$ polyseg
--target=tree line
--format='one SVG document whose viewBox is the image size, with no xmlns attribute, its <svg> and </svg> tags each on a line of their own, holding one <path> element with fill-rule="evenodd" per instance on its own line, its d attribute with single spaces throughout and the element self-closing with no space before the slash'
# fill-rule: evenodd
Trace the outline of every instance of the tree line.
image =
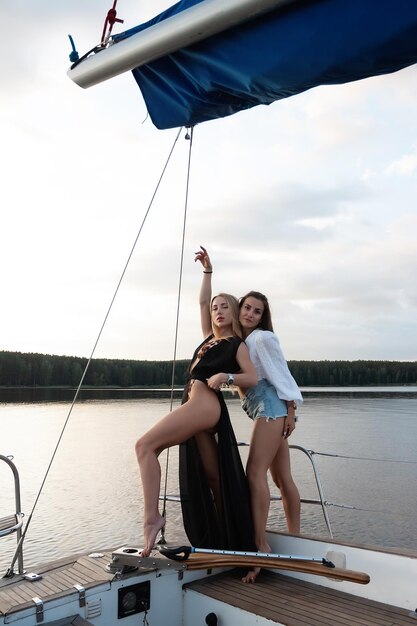
<svg viewBox="0 0 417 626">
<path fill-rule="evenodd" d="M 377 385 L 402 385 L 417 384 L 417 362 L 359 360 L 355 361 L 289 361 L 288 365 L 299 386 L 354 386 Z M 0 386 L 23 386 L 27 387 L 48 386 L 78 386 L 88 360 L 84 358 L 30 353 L 0 351 Z M 111 386 L 120 387 L 170 387 L 172 383 L 173 369 L 173 361 L 152 361 L 109 359 L 92 359 L 82 386 L 103 387 Z M 178 360 L 175 365 L 174 386 L 184 386 L 189 360 Z"/>
<path fill-rule="evenodd" d="M 0 356 L 0 386 L 78 386 L 88 361 L 88 358 L 1 351 Z M 158 386 L 170 387 L 172 383 L 172 361 L 152 361 L 92 359 L 83 382 L 83 386 L 104 387 L 109 386 L 124 387 L 143 386 L 147 387 Z M 189 361 L 182 360 L 176 362 L 175 371 L 174 385 L 183 386 Z"/>
</svg>

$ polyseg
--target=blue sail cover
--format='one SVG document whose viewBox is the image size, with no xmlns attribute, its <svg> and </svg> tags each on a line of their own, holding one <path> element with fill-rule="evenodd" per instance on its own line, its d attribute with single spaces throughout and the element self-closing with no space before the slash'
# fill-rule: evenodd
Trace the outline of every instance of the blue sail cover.
<svg viewBox="0 0 417 626">
<path fill-rule="evenodd" d="M 160 129 L 194 125 L 209 120 L 224 117 L 260 104 L 267 104 L 299 93 L 316 86 L 343 83 L 395 71 L 417 62 L 417 0 L 303 0 L 281 8 L 133 70 L 133 74 L 142 93 L 150 116 L 155 126 Z M 204 0 L 183 0 L 147 23 L 114 37 L 115 40 L 123 39 Z"/>
</svg>

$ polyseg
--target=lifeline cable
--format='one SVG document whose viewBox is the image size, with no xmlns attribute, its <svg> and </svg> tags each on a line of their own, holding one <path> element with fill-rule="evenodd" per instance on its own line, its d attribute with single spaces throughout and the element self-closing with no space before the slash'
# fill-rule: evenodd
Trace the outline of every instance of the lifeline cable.
<svg viewBox="0 0 417 626">
<path fill-rule="evenodd" d="M 305 449 L 296 445 L 295 446 L 289 445 L 290 449 L 294 448 L 302 450 L 309 456 L 311 461 L 314 455 L 332 458 L 340 458 L 353 460 L 366 461 L 385 462 L 401 464 L 417 464 L 417 461 L 394 459 L 384 459 L 380 458 L 343 455 L 335 453 L 330 453 L 318 452 L 311 449 Z M 391 511 L 365 508 L 349 505 L 336 503 L 323 499 L 318 501 L 316 500 L 301 498 L 301 502 L 309 504 L 321 504 L 324 513 L 326 507 L 332 507 L 359 511 L 364 512 L 370 512 L 384 514 L 397 514 Z M 249 447 L 249 443 L 244 441 L 240 441 L 236 444 L 241 447 Z M 271 496 L 271 501 L 282 501 L 282 497 L 280 496 Z M 319 495 L 321 490 L 318 487 Z M 315 470 L 316 477 L 318 475 Z M 329 527 L 330 534 L 332 534 Z"/>
<path fill-rule="evenodd" d="M 356 460 L 373 461 L 388 463 L 416 464 L 417 464 L 417 461 L 406 460 L 396 459 L 387 459 L 368 457 L 364 457 L 344 455 L 331 453 L 316 452 L 312 450 L 309 450 L 310 453 L 321 456 L 350 459 Z"/>
<path fill-rule="evenodd" d="M 85 367 L 60 434 L 37 495 L 20 540 L 18 544 L 10 566 L 6 573 L 5 577 L 9 577 L 13 576 L 13 568 L 21 548 L 42 491 L 66 428 L 80 391 L 83 382 L 91 362 L 117 295 L 131 259 L 157 193 L 182 130 L 182 126 L 178 132 L 168 155 L 146 211 L 130 251 L 128 257 L 105 315 L 89 358 Z"/>
<path fill-rule="evenodd" d="M 349 455 L 343 455 L 335 453 L 328 453 L 315 451 L 311 449 L 307 449 L 307 452 L 311 455 L 340 458 L 356 460 L 371 461 L 382 462 L 387 463 L 410 464 L 417 464 L 417 461 L 398 459 L 389 459 L 370 457 L 353 456 Z M 247 446 L 251 445 L 247 442 L 240 441 L 242 442 L 238 442 L 238 446 Z"/>
<path fill-rule="evenodd" d="M 175 377 L 176 356 L 177 348 L 178 333 L 179 317 L 181 294 L 183 267 L 184 252 L 187 215 L 189 191 L 193 135 L 193 127 L 190 128 L 190 135 L 187 130 L 186 139 L 190 140 L 187 172 L 185 194 L 183 225 L 179 275 L 176 318 L 174 345 L 170 400 L 170 411 L 172 411 L 173 403 L 173 396 Z M 167 485 L 168 477 L 169 453 L 169 448 L 167 448 L 166 459 L 166 463 L 164 484 L 163 508 L 162 515 L 166 520 Z M 165 543 L 165 525 L 161 530 L 161 540 L 157 543 Z"/>
</svg>

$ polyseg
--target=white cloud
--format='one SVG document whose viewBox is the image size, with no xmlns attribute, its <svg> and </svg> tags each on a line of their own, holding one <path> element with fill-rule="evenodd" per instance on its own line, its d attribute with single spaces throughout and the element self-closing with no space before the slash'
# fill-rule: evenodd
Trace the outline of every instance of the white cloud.
<svg viewBox="0 0 417 626">
<path fill-rule="evenodd" d="M 415 266 L 416 262 L 417 193 L 413 175 L 417 161 L 414 149 L 417 126 L 414 108 L 417 73 L 415 66 L 398 73 L 352 84 L 314 89 L 299 96 L 196 127 L 194 134 L 184 256 L 178 355 L 187 358 L 200 337 L 197 301 L 201 269 L 193 263 L 193 253 L 200 244 L 207 245 L 215 263 L 214 288 L 240 295 L 253 288 L 266 292 L 270 299 L 276 324 L 287 358 L 417 358 Z M 78 89 L 66 76 L 69 48 L 67 34 L 72 33 L 80 53 L 97 43 L 106 14 L 99 2 L 37 3 L 36 9 L 19 0 L 11 6 L 0 6 L 1 21 L 9 26 L 2 35 L 9 57 L 0 70 L 3 88 L 1 93 L 2 243 L 0 249 L 3 303 L 0 320 L 3 331 L 0 349 L 89 355 L 177 131 L 157 131 L 146 118 L 146 108 L 132 77 L 127 74 L 87 90 Z M 164 179 L 131 260 L 98 349 L 98 355 L 117 358 L 171 359 L 175 324 L 189 144 L 181 134 Z M 127 28 L 165 8 L 170 2 L 145 2 L 141 7 L 129 0 L 118 10 Z"/>
<path fill-rule="evenodd" d="M 386 167 L 385 172 L 389 175 L 409 176 L 414 173 L 417 168 L 417 147 L 413 153 L 407 154 L 391 163 Z"/>
</svg>

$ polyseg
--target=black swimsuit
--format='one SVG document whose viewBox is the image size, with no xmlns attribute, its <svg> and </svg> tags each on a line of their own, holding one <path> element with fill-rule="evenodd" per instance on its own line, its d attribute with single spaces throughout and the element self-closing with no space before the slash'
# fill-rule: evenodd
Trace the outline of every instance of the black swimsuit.
<svg viewBox="0 0 417 626">
<path fill-rule="evenodd" d="M 236 336 L 225 339 L 215 340 L 212 336 L 208 336 L 195 350 L 188 375 L 188 380 L 196 379 L 205 382 L 213 375 L 220 372 L 235 373 L 240 372 L 240 367 L 236 359 L 236 354 L 239 347 L 243 340 Z"/>
<path fill-rule="evenodd" d="M 217 513 L 212 494 L 202 464 L 196 442 L 193 437 L 180 445 L 179 470 L 181 500 L 184 528 L 191 545 L 195 547 L 253 551 L 256 550 L 253 537 L 253 528 L 250 507 L 249 489 L 227 408 L 221 392 L 216 392 L 220 405 L 220 417 L 216 427 L 216 437 L 218 445 L 218 455 L 222 511 L 220 520 Z M 195 379 L 204 382 L 211 376 L 219 372 L 236 373 L 241 369 L 236 359 L 236 354 L 242 340 L 236 336 L 221 340 L 204 352 L 204 348 L 214 339 L 210 336 L 197 348 L 193 356 L 183 399 L 183 403 L 187 401 L 190 382 Z"/>
</svg>

